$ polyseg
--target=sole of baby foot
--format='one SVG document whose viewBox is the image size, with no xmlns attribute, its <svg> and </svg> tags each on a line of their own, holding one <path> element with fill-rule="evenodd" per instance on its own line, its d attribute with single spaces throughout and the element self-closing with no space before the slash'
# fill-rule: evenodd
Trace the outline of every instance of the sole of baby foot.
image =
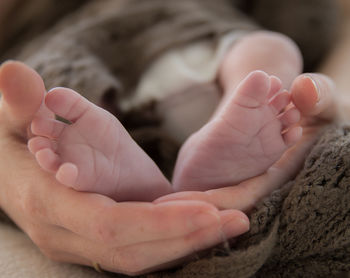
<svg viewBox="0 0 350 278">
<path fill-rule="evenodd" d="M 290 95 L 287 91 L 281 90 L 281 84 L 278 78 L 270 76 L 261 71 L 256 71 L 249 74 L 228 97 L 212 119 L 202 128 L 190 137 L 181 148 L 174 172 L 173 181 L 175 191 L 192 190 L 205 190 L 233 185 L 249 178 L 263 173 L 275 162 L 279 159 L 284 152 L 301 138 L 302 130 L 297 124 L 300 119 L 300 112 L 294 107 L 286 110 L 287 105 L 290 104 Z"/>
<path fill-rule="evenodd" d="M 42 117 L 38 117 L 33 120 L 31 127 L 36 137 L 30 140 L 28 144 L 29 149 L 34 153 L 39 164 L 44 170 L 55 173 L 57 179 L 62 183 L 79 191 L 85 191 L 99 193 L 110 197 L 118 201 L 132 200 L 143 201 L 151 201 L 158 197 L 172 192 L 172 188 L 157 166 L 133 140 L 119 121 L 113 115 L 90 102 L 72 90 L 64 88 L 56 88 L 48 93 L 45 99 L 46 106 L 54 113 L 71 123 L 66 123 L 53 119 Z"/>
</svg>

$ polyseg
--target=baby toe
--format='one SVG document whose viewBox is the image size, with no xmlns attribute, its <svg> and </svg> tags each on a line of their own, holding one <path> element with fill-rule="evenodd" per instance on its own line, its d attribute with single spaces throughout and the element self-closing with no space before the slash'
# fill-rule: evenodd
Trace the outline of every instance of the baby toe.
<svg viewBox="0 0 350 278">
<path fill-rule="evenodd" d="M 74 189 L 79 190 L 79 188 L 77 188 L 76 182 L 78 175 L 78 169 L 76 165 L 72 163 L 63 163 L 59 168 L 56 174 L 56 179 L 61 183 L 69 187 L 73 187 Z"/>
<path fill-rule="evenodd" d="M 36 154 L 39 151 L 43 149 L 51 149 L 54 151 L 56 151 L 57 147 L 56 143 L 53 141 L 45 137 L 44 137 L 39 136 L 31 138 L 28 142 L 28 148 L 32 154 Z"/>
<path fill-rule="evenodd" d="M 288 110 L 281 115 L 280 118 L 283 128 L 284 129 L 289 127 L 299 122 L 301 117 L 300 111 L 294 107 Z"/>
<path fill-rule="evenodd" d="M 233 101 L 237 104 L 244 107 L 249 108 L 256 108 L 268 102 L 268 96 L 270 89 L 271 85 L 270 78 L 265 72 L 261 71 L 254 71 L 247 76 L 238 86 L 237 90 L 233 97 Z"/>
<path fill-rule="evenodd" d="M 39 165 L 45 170 L 51 172 L 56 172 L 58 168 L 61 163 L 61 160 L 59 156 L 50 149 L 48 148 L 46 148 L 39 151 L 35 154 L 36 159 Z"/>
<path fill-rule="evenodd" d="M 63 131 L 67 125 L 67 124 L 64 123 L 60 121 L 54 119 L 41 117 L 36 117 L 32 122 L 31 126 L 31 130 L 33 134 L 41 136 L 43 136 L 51 138 L 59 138 Z"/>
<path fill-rule="evenodd" d="M 91 108 L 93 104 L 76 92 L 70 89 L 66 88 L 55 88 L 49 92 L 45 98 L 45 102 L 48 108 L 52 111 L 57 115 L 71 122 L 75 122 L 86 112 Z"/>
<path fill-rule="evenodd" d="M 276 115 L 286 108 L 286 106 L 290 103 L 291 99 L 290 94 L 286 90 L 273 97 L 272 100 L 271 99 L 270 104 L 274 111 Z"/>
<path fill-rule="evenodd" d="M 282 82 L 278 77 L 274 76 L 270 76 L 270 90 L 268 96 L 269 99 L 276 95 L 280 90 L 281 92 L 282 86 Z"/>
</svg>

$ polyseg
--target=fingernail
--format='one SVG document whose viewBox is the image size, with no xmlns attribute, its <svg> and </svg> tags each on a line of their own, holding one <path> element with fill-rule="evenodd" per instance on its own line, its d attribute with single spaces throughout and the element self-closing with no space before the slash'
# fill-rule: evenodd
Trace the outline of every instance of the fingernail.
<svg viewBox="0 0 350 278">
<path fill-rule="evenodd" d="M 7 60 L 2 63 L 0 63 L 0 70 L 2 68 L 7 64 L 15 62 L 14 60 Z"/>
<path fill-rule="evenodd" d="M 214 225 L 219 223 L 220 221 L 220 216 L 212 212 L 208 212 L 204 213 L 205 212 L 201 212 L 192 217 L 191 220 L 192 224 L 194 225 L 196 229 L 206 228 L 206 227 Z"/>
<path fill-rule="evenodd" d="M 248 231 L 249 231 L 250 227 L 249 219 L 245 217 L 241 217 L 243 218 L 235 218 L 225 223 L 222 228 L 223 232 L 227 238 L 234 237 L 238 236 Z"/>
<path fill-rule="evenodd" d="M 310 83 L 314 90 L 316 91 L 317 95 L 317 102 L 319 102 L 320 98 L 320 92 L 316 82 L 310 75 L 305 75 L 305 78 L 309 80 L 312 83 Z"/>
<path fill-rule="evenodd" d="M 63 87 L 58 86 L 58 87 L 51 88 L 50 91 L 49 89 L 47 93 L 50 93 L 55 90 L 60 89 L 66 89 Z"/>
</svg>

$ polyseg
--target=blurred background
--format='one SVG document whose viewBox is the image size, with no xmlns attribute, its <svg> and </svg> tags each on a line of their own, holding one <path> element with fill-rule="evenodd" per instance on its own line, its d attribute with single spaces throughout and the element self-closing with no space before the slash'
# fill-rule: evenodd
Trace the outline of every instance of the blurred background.
<svg viewBox="0 0 350 278">
<path fill-rule="evenodd" d="M 36 37 L 52 27 L 64 17 L 75 11 L 81 6 L 95 0 L 62 0 L 58 1 L 54 0 L 0 0 L 0 63 L 7 59 L 13 59 L 23 46 L 25 42 L 31 41 Z M 349 79 L 346 72 L 350 72 L 350 0 L 333 0 L 338 2 L 340 6 L 339 25 L 338 33 L 334 35 L 334 42 L 331 51 L 324 55 L 322 63 L 316 69 L 312 68 L 312 70 L 318 70 L 332 77 L 336 82 L 339 91 L 344 92 L 350 88 Z M 242 6 L 247 6 L 248 0 L 231 0 L 242 4 Z M 318 36 L 316 27 L 314 32 L 310 36 Z M 282 0 L 279 2 L 282 7 L 284 1 Z M 314 25 L 327 23 L 317 22 Z M 259 0 L 250 0 L 254 2 Z M 98 0 L 101 1 L 109 1 L 107 0 Z M 318 39 L 322 40 L 322 36 Z M 295 24 L 298 23 L 296 19 Z"/>
</svg>

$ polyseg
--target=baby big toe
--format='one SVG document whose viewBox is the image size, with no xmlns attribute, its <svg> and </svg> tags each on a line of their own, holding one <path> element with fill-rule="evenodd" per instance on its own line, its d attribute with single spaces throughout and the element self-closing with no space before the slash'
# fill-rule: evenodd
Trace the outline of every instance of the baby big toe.
<svg viewBox="0 0 350 278">
<path fill-rule="evenodd" d="M 45 98 L 45 102 L 48 108 L 52 111 L 57 115 L 69 121 L 74 122 L 80 118 L 88 109 L 92 107 L 93 104 L 76 92 L 70 89 L 66 88 L 55 88 L 49 92 Z"/>
<path fill-rule="evenodd" d="M 239 85 L 234 96 L 234 102 L 239 105 L 245 107 L 250 108 L 254 108 L 258 107 L 267 102 L 269 93 L 270 92 L 271 84 L 270 78 L 265 72 L 259 71 L 254 71 L 247 76 Z"/>
</svg>

